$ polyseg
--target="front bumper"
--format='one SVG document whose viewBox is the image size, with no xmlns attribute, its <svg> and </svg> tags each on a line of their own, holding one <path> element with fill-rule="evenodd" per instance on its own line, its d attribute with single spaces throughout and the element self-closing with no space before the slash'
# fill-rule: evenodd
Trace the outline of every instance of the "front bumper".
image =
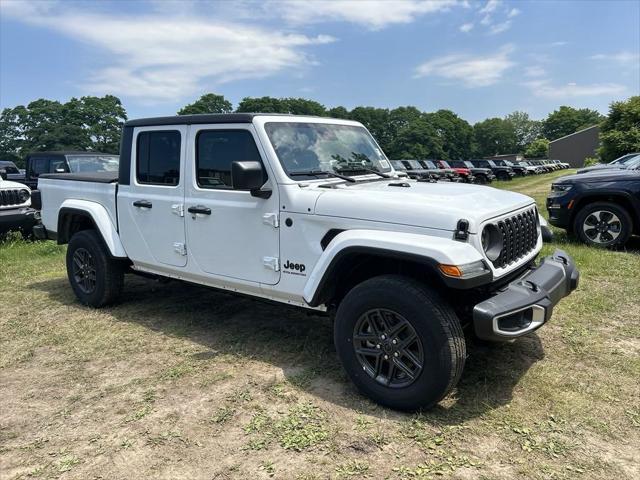
<svg viewBox="0 0 640 480">
<path fill-rule="evenodd" d="M 562 250 L 556 250 L 553 255 L 543 259 L 538 267 L 532 269 L 500 290 L 496 295 L 476 305 L 473 310 L 473 321 L 476 334 L 480 339 L 495 341 L 507 341 L 527 334 L 537 329 L 550 319 L 554 306 L 563 298 L 577 288 L 579 279 L 579 271 L 570 256 Z"/>
<path fill-rule="evenodd" d="M 4 210 L 0 210 L 0 235 L 14 230 L 29 233 L 33 227 L 39 221 L 39 212 L 29 207 L 23 207 Z"/>
</svg>

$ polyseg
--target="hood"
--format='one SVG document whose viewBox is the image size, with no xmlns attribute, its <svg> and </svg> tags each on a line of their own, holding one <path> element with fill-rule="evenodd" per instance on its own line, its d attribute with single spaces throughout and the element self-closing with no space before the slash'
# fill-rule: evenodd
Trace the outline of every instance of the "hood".
<svg viewBox="0 0 640 480">
<path fill-rule="evenodd" d="M 612 164 L 614 165 L 606 164 L 597 164 L 599 165 L 594 165 L 589 167 L 583 168 L 578 171 L 578 173 L 584 173 L 601 170 L 608 169 L 619 169 L 623 166 L 622 165 Z"/>
<path fill-rule="evenodd" d="M 622 180 L 635 181 L 640 180 L 640 170 L 610 169 L 600 169 L 594 171 L 586 172 L 582 174 L 576 174 L 570 175 L 556 179 L 553 183 L 559 184 L 564 183 L 591 183 L 611 181 L 618 181 Z"/>
<path fill-rule="evenodd" d="M 324 215 L 453 231 L 459 219 L 469 220 L 469 232 L 477 233 L 479 224 L 485 220 L 534 204 L 533 199 L 522 194 L 480 185 L 453 183 L 400 182 L 393 180 L 387 181 L 363 182 L 349 185 L 341 184 L 331 189 L 317 188 L 321 193 L 316 201 L 315 214 Z M 409 187 L 391 186 L 395 184 L 406 183 Z"/>
<path fill-rule="evenodd" d="M 25 189 L 29 191 L 30 191 L 29 187 L 21 183 L 16 182 L 8 180 L 4 180 L 0 178 L 0 189 Z"/>
</svg>

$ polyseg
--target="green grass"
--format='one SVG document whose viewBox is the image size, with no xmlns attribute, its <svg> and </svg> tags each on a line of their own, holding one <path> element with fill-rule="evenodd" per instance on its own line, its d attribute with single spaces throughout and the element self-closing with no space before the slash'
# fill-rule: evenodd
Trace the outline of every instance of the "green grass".
<svg viewBox="0 0 640 480">
<path fill-rule="evenodd" d="M 0 478 L 293 478 L 304 479 L 385 478 L 394 479 L 455 478 L 614 479 L 639 478 L 640 422 L 640 248 L 636 237 L 625 251 L 596 250 L 582 245 L 555 228 L 556 240 L 543 248 L 545 254 L 561 247 L 574 257 L 581 271 L 581 287 L 557 306 L 551 322 L 535 334 L 503 346 L 469 345 L 465 371 L 457 389 L 432 411 L 405 415 L 378 406 L 359 395 L 343 374 L 333 349 L 331 324 L 325 318 L 177 282 L 163 284 L 127 276 L 122 304 L 97 311 L 77 305 L 65 277 L 64 248 L 49 242 L 26 242 L 13 237 L 0 245 Z M 496 184 L 534 197 L 542 214 L 551 180 L 571 172 L 561 172 Z"/>
</svg>

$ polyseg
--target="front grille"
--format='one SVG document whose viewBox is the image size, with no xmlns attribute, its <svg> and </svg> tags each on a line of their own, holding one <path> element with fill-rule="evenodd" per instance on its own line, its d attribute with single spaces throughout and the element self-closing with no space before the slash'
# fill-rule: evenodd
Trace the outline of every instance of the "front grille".
<svg viewBox="0 0 640 480">
<path fill-rule="evenodd" d="M 19 189 L 13 189 L 11 190 L 0 190 L 0 206 L 18 205 L 22 203 L 19 198 Z"/>
<path fill-rule="evenodd" d="M 535 207 L 528 210 L 507 218 L 501 220 L 496 223 L 497 229 L 501 232 L 503 241 L 503 248 L 498 258 L 491 263 L 497 268 L 502 268 L 514 263 L 526 256 L 534 249 L 537 243 L 538 235 L 537 222 L 538 224 L 538 213 Z"/>
</svg>

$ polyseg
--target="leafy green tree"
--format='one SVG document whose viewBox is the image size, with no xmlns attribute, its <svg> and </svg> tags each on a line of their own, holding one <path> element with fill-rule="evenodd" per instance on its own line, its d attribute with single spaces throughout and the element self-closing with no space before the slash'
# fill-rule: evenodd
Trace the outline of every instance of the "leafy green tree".
<svg viewBox="0 0 640 480">
<path fill-rule="evenodd" d="M 449 110 L 442 109 L 432 113 L 424 114 L 426 120 L 434 129 L 442 144 L 443 152 L 441 159 L 446 160 L 467 159 L 471 157 L 473 153 L 473 146 L 474 138 L 473 127 L 466 121 Z"/>
<path fill-rule="evenodd" d="M 119 149 L 119 142 L 122 125 L 126 118 L 126 113 L 117 97 L 108 95 L 104 97 L 83 97 L 79 99 L 73 98 L 66 103 L 44 99 L 35 100 L 27 105 L 3 110 L 0 116 L 0 153 L 13 158 L 20 158 L 32 151 L 61 150 L 100 150 L 109 153 L 117 153 Z"/>
<path fill-rule="evenodd" d="M 521 111 L 515 111 L 505 117 L 506 121 L 510 122 L 513 126 L 517 139 L 516 143 L 518 152 L 520 153 L 524 152 L 533 141 L 541 136 L 542 130 L 542 122 L 530 119 L 528 113 Z"/>
<path fill-rule="evenodd" d="M 604 162 L 608 162 L 627 153 L 640 151 L 640 96 L 634 96 L 625 101 L 614 102 L 610 105 L 609 112 L 607 119 L 603 122 L 600 134 L 601 146 L 598 152 Z"/>
<path fill-rule="evenodd" d="M 90 141 L 89 148 L 106 153 L 119 153 L 119 145 L 122 127 L 127 118 L 126 112 L 119 98 L 111 95 L 107 95 L 103 97 L 86 96 L 79 99 L 73 98 L 64 106 L 67 112 L 67 120 L 77 126 L 81 126 Z"/>
<path fill-rule="evenodd" d="M 559 109 L 549 114 L 547 118 L 543 121 L 542 130 L 544 137 L 551 141 L 573 133 L 580 130 L 600 123 L 604 118 L 599 112 L 585 108 L 583 109 L 577 109 L 567 106 L 561 106 Z"/>
<path fill-rule="evenodd" d="M 476 154 L 479 156 L 489 156 L 501 154 L 514 153 L 517 147 L 517 138 L 515 130 L 512 124 L 506 120 L 499 118 L 491 118 L 475 124 L 473 128 L 476 148 Z"/>
<path fill-rule="evenodd" d="M 266 97 L 245 97 L 239 104 L 236 110 L 238 112 L 271 113 L 279 113 L 303 115 L 326 116 L 326 110 L 324 106 L 318 102 L 301 98 L 277 98 L 265 96 Z"/>
<path fill-rule="evenodd" d="M 350 117 L 349 111 L 344 107 L 342 106 L 337 106 L 327 110 L 326 114 L 328 117 L 342 119 L 349 119 Z"/>
<path fill-rule="evenodd" d="M 178 111 L 178 115 L 199 114 L 230 113 L 233 109 L 232 105 L 224 96 L 211 93 L 203 95 L 196 101 L 183 107 L 183 108 Z"/>
<path fill-rule="evenodd" d="M 524 152 L 525 157 L 530 158 L 548 158 L 549 140 L 542 138 L 537 139 L 533 140 Z"/>
<path fill-rule="evenodd" d="M 444 157 L 444 150 L 442 140 L 433 126 L 426 119 L 422 118 L 410 123 L 401 129 L 391 143 L 387 151 L 388 157 L 392 159 L 423 159 L 434 158 L 439 159 Z"/>
</svg>

